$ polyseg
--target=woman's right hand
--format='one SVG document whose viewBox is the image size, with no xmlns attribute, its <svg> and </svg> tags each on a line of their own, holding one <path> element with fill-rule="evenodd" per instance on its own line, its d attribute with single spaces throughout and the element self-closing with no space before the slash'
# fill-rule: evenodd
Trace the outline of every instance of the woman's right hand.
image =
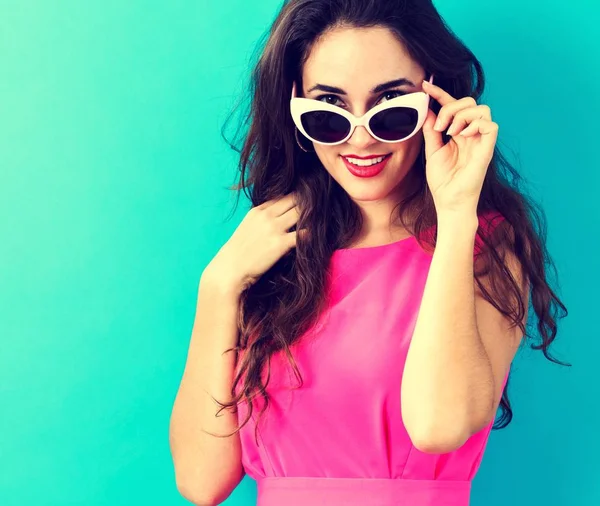
<svg viewBox="0 0 600 506">
<path fill-rule="evenodd" d="M 295 201 L 296 195 L 294 191 L 282 197 L 268 201 L 260 205 L 250 209 L 230 238 L 219 251 L 207 268 L 218 282 L 233 283 L 240 292 L 258 280 L 261 275 L 274 265 L 277 261 L 297 244 L 297 231 L 287 232 L 290 228 L 297 224 L 300 215 L 300 211 Z"/>
</svg>

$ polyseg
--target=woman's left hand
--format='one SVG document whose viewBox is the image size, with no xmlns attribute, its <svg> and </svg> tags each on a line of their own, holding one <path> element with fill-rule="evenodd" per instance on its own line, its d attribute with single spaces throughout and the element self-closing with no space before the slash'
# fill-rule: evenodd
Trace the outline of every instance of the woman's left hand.
<svg viewBox="0 0 600 506">
<path fill-rule="evenodd" d="M 493 155 L 498 133 L 498 124 L 492 121 L 490 108 L 485 105 L 480 105 L 471 97 L 456 99 L 438 86 L 425 82 L 422 89 L 442 105 L 437 116 L 430 108 L 423 127 L 426 161 L 426 177 L 435 205 L 438 216 L 445 213 L 467 213 L 475 215 L 484 179 Z M 445 145 L 441 133 L 450 125 L 447 134 L 452 137 Z"/>
</svg>

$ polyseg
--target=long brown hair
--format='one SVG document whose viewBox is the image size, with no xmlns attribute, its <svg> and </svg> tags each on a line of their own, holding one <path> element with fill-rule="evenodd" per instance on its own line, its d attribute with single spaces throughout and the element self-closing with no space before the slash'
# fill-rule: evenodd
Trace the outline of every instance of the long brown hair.
<svg viewBox="0 0 600 506">
<path fill-rule="evenodd" d="M 348 245 L 362 225 L 360 210 L 324 168 L 314 152 L 305 153 L 296 144 L 289 106 L 290 92 L 293 81 L 301 82 L 302 67 L 315 40 L 328 29 L 338 26 L 366 27 L 383 26 L 391 30 L 425 71 L 436 75 L 436 83 L 455 97 L 471 96 L 478 101 L 485 87 L 482 65 L 469 49 L 452 33 L 429 0 L 286 0 L 268 33 L 268 38 L 252 72 L 249 89 L 250 105 L 238 125 L 233 142 L 228 140 L 225 130 L 238 107 L 227 118 L 222 133 L 229 145 L 239 153 L 239 182 L 231 189 L 247 194 L 253 207 L 295 190 L 302 212 L 296 228 L 310 231 L 309 235 L 298 238 L 297 245 L 241 294 L 238 345 L 227 352 L 237 353 L 237 364 L 230 403 L 216 400 L 225 409 L 236 411 L 241 400 L 248 401 L 249 413 L 236 432 L 251 419 L 253 408 L 252 399 L 260 394 L 265 401 L 259 419 L 269 404 L 262 371 L 270 367 L 270 357 L 281 350 L 286 355 L 302 385 L 302 379 L 289 348 L 314 325 L 324 309 L 327 268 L 334 250 Z M 521 191 L 522 179 L 496 146 L 480 196 L 478 214 L 496 211 L 506 219 L 490 237 L 478 233 L 484 247 L 485 268 L 475 272 L 475 278 L 485 298 L 521 329 L 533 349 L 540 349 L 549 360 L 567 366 L 550 355 L 549 348 L 557 333 L 557 319 L 567 315 L 567 309 L 547 283 L 547 270 L 557 273 L 545 247 L 546 227 L 543 211 Z M 422 245 L 435 246 L 435 239 L 423 233 L 436 224 L 436 212 L 425 178 L 424 151 L 411 168 L 420 184 L 396 208 L 398 217 Z M 516 255 L 530 284 L 531 311 L 529 322 L 535 317 L 539 339 L 528 334 L 522 321 L 529 301 L 522 298 L 519 287 L 507 268 L 501 248 L 506 248 Z M 501 402 L 502 414 L 494 423 L 494 429 L 506 427 L 513 417 L 506 385 Z M 492 289 L 488 290 L 480 281 L 485 274 L 490 275 Z M 437 113 L 441 106 L 432 100 L 431 108 Z"/>
</svg>

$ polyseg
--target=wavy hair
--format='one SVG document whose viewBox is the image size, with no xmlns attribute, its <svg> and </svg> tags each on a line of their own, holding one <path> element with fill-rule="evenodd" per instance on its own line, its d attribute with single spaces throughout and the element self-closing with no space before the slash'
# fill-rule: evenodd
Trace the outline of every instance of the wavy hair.
<svg viewBox="0 0 600 506">
<path fill-rule="evenodd" d="M 246 400 L 249 408 L 246 418 L 233 434 L 246 424 L 252 415 L 254 398 L 261 395 L 265 402 L 258 419 L 268 407 L 269 400 L 263 375 L 273 353 L 285 353 L 302 385 L 302 379 L 289 348 L 314 325 L 326 306 L 326 277 L 333 250 L 347 246 L 361 228 L 362 220 L 359 208 L 324 168 L 315 153 L 302 151 L 295 141 L 294 126 L 289 110 L 290 91 L 294 80 L 301 84 L 302 68 L 315 41 L 329 29 L 346 26 L 361 28 L 380 26 L 388 28 L 429 75 L 434 73 L 437 84 L 454 96 L 480 98 L 484 89 L 484 75 L 481 63 L 451 30 L 429 0 L 289 0 L 284 2 L 264 40 L 259 43 L 260 54 L 253 68 L 249 90 L 250 105 L 245 111 L 232 140 L 224 133 L 239 104 L 226 120 L 221 133 L 231 148 L 239 153 L 239 178 L 231 190 L 237 191 L 237 203 L 243 190 L 254 207 L 295 190 L 302 213 L 295 229 L 307 229 L 311 233 L 298 238 L 297 244 L 254 283 L 246 286 L 240 297 L 237 346 L 226 351 L 236 353 L 236 372 L 229 402 L 216 401 L 222 408 L 237 412 L 237 403 Z M 532 349 L 541 350 L 547 359 L 562 365 L 570 365 L 553 358 L 548 350 L 557 335 L 557 319 L 567 316 L 567 310 L 547 281 L 548 270 L 556 276 L 556 268 L 545 247 L 546 225 L 544 212 L 520 190 L 523 180 L 496 146 L 485 178 L 478 205 L 478 214 L 500 213 L 505 219 L 489 237 L 480 227 L 477 233 L 483 247 L 483 269 L 475 269 L 475 279 L 484 297 L 530 339 Z M 418 182 L 414 191 L 395 207 L 394 213 L 422 245 L 435 246 L 436 234 L 424 233 L 436 225 L 435 207 L 426 182 L 423 149 L 411 169 Z M 523 300 L 519 287 L 505 264 L 506 252 L 511 252 L 519 261 L 529 285 L 530 300 Z M 495 420 L 494 429 L 507 427 L 513 415 L 506 384 L 501 401 L 501 416 Z M 527 322 L 535 319 L 538 337 L 529 334 L 523 321 L 529 303 L 533 308 Z M 430 107 L 438 114 L 441 105 L 433 100 Z M 489 284 L 481 282 L 488 275 Z"/>
</svg>

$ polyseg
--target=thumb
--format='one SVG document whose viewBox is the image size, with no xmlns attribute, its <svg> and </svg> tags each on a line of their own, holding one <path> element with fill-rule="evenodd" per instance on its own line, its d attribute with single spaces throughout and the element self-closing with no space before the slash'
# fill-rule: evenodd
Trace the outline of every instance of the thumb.
<svg viewBox="0 0 600 506">
<path fill-rule="evenodd" d="M 437 118 L 437 116 L 429 107 L 426 118 L 422 128 L 424 137 L 426 160 L 430 158 L 431 155 L 444 146 L 444 143 L 442 137 L 442 132 L 435 131 L 433 127 Z"/>
</svg>

